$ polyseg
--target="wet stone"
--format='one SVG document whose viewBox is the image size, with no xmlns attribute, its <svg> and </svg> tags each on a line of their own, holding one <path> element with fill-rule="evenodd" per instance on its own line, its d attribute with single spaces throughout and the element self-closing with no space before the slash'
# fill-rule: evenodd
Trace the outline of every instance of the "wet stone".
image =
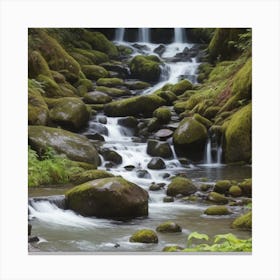
<svg viewBox="0 0 280 280">
<path fill-rule="evenodd" d="M 137 177 L 140 178 L 151 179 L 151 177 L 150 173 L 146 170 L 138 170 L 136 173 Z"/>
</svg>

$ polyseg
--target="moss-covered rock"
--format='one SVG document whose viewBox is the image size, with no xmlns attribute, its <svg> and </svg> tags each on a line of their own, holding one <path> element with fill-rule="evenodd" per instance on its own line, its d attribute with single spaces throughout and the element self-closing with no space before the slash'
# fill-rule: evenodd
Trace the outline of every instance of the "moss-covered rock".
<svg viewBox="0 0 280 280">
<path fill-rule="evenodd" d="M 174 245 L 170 246 L 165 246 L 162 250 L 162 252 L 179 252 L 183 250 L 184 248 L 178 245 Z"/>
<path fill-rule="evenodd" d="M 165 222 L 159 225 L 156 229 L 157 232 L 164 233 L 168 233 L 181 232 L 182 230 L 182 229 L 179 225 L 174 222 L 170 221 L 166 221 L 168 222 Z"/>
<path fill-rule="evenodd" d="M 102 33 L 98 32 L 94 32 L 86 30 L 83 30 L 82 36 L 83 40 L 89 43 L 94 50 L 96 50 L 100 51 L 109 55 L 109 57 L 116 57 L 119 55 L 118 50 L 115 45 L 106 38 Z"/>
<path fill-rule="evenodd" d="M 173 85 L 170 89 L 175 95 L 179 95 L 183 93 L 187 90 L 191 90 L 193 87 L 192 83 L 188 80 L 182 80 L 177 83 L 178 84 Z"/>
<path fill-rule="evenodd" d="M 191 180 L 184 177 L 176 176 L 167 187 L 167 195 L 170 196 L 175 196 L 180 194 L 186 196 L 190 195 L 196 192 L 197 190 L 196 186 L 193 184 Z"/>
<path fill-rule="evenodd" d="M 206 192 L 212 187 L 211 185 L 207 184 L 201 184 L 199 188 L 200 188 L 201 191 Z"/>
<path fill-rule="evenodd" d="M 249 211 L 249 212 L 236 218 L 233 222 L 232 224 L 232 228 L 235 228 L 247 230 L 252 230 L 252 211 Z"/>
<path fill-rule="evenodd" d="M 215 203 L 216 204 L 227 204 L 229 202 L 227 198 L 223 195 L 216 192 L 210 192 L 208 196 L 208 200 Z"/>
<path fill-rule="evenodd" d="M 200 115 L 196 113 L 197 114 L 194 114 L 193 118 L 202 124 L 207 128 L 210 128 L 208 127 L 212 126 L 212 122 L 207 119 L 208 118 L 203 117 Z"/>
<path fill-rule="evenodd" d="M 232 185 L 230 180 L 221 180 L 217 181 L 214 187 L 214 191 L 218 193 L 224 194 L 224 193 L 228 192 L 228 191 L 231 186 Z"/>
<path fill-rule="evenodd" d="M 28 141 L 30 146 L 40 154 L 44 153 L 51 146 L 55 151 L 59 153 L 64 154 L 70 159 L 77 161 L 91 163 L 96 167 L 99 161 L 99 157 L 96 150 L 86 137 L 67 131 L 60 129 L 43 126 L 29 126 L 28 131 Z"/>
<path fill-rule="evenodd" d="M 239 184 L 239 186 L 241 189 L 244 195 L 251 197 L 252 195 L 252 179 L 250 178 L 251 179 L 246 179 Z"/>
<path fill-rule="evenodd" d="M 213 68 L 213 66 L 209 63 L 205 62 L 207 63 L 201 63 L 198 68 L 198 75 L 197 79 L 199 83 L 203 82 L 203 81 L 207 80 L 208 77 Z"/>
<path fill-rule="evenodd" d="M 171 148 L 169 144 L 167 142 L 163 142 L 155 140 L 148 140 L 147 145 L 147 154 L 148 154 L 155 157 L 160 157 L 168 159 L 173 157 L 173 153 Z"/>
<path fill-rule="evenodd" d="M 236 162 L 241 161 L 250 162 L 252 155 L 252 141 L 251 137 L 252 131 L 252 104 L 249 104 L 238 111 L 233 115 L 231 119 L 228 123 L 226 127 L 225 136 L 225 141 L 223 149 L 224 153 L 225 160 L 227 163 L 232 162 Z"/>
<path fill-rule="evenodd" d="M 211 106 L 205 110 L 203 114 L 205 118 L 210 119 L 212 119 L 217 115 L 221 108 L 218 106 Z"/>
<path fill-rule="evenodd" d="M 112 177 L 108 178 L 99 179 L 87 182 L 70 190 L 65 194 L 67 207 L 84 216 L 90 216 L 118 218 L 144 216 L 148 216 L 148 194 L 145 190 L 121 177 Z"/>
<path fill-rule="evenodd" d="M 40 87 L 36 87 L 36 82 L 29 79 L 28 84 L 28 124 L 31 125 L 46 125 L 48 121 L 48 117 L 49 113 L 48 107 L 41 94 L 41 89 Z"/>
<path fill-rule="evenodd" d="M 153 93 L 157 95 L 166 101 L 166 105 L 172 105 L 175 100 L 176 102 L 177 98 L 177 97 L 172 91 L 168 90 L 162 90 L 158 91 L 154 92 L 156 93 Z"/>
<path fill-rule="evenodd" d="M 167 203 L 174 202 L 174 198 L 170 196 L 166 196 L 163 198 L 163 202 Z"/>
<path fill-rule="evenodd" d="M 85 94 L 83 98 L 84 102 L 90 104 L 105 104 L 112 101 L 112 99 L 108 94 L 101 92 L 97 91 L 93 91 Z"/>
<path fill-rule="evenodd" d="M 95 170 L 87 170 L 83 172 L 75 174 L 72 175 L 70 179 L 75 185 L 82 184 L 86 182 L 94 180 L 103 178 L 114 177 L 114 175 L 106 171 L 102 170 L 97 170 L 93 169 Z"/>
<path fill-rule="evenodd" d="M 124 81 L 122 79 L 118 78 L 101 78 L 97 80 L 96 84 L 99 86 L 111 87 L 115 87 L 124 85 Z"/>
<path fill-rule="evenodd" d="M 157 235 L 153 230 L 147 229 L 143 229 L 136 232 L 131 236 L 129 240 L 130 242 L 145 243 L 158 243 L 158 239 Z"/>
<path fill-rule="evenodd" d="M 50 117 L 53 122 L 63 127 L 71 129 L 78 130 L 85 126 L 87 124 L 90 115 L 85 104 L 79 99 L 77 98 L 65 97 L 67 98 L 60 98 L 60 100 L 56 102 L 54 106 L 50 111 Z"/>
<path fill-rule="evenodd" d="M 148 82 L 157 82 L 159 79 L 161 73 L 160 64 L 158 61 L 155 61 L 154 56 L 146 56 L 138 55 L 133 58 L 129 64 L 130 69 L 132 77 Z"/>
<path fill-rule="evenodd" d="M 101 153 L 104 159 L 104 160 L 112 162 L 115 164 L 120 164 L 122 163 L 122 159 L 121 155 L 119 155 L 116 151 L 105 148 L 106 149 L 101 150 Z"/>
<path fill-rule="evenodd" d="M 175 148 L 176 153 L 180 155 L 185 156 L 194 160 L 200 160 L 203 156 L 204 148 L 207 137 L 207 130 L 204 125 L 192 118 L 188 117 L 182 120 L 173 135 L 173 141 Z"/>
<path fill-rule="evenodd" d="M 171 112 L 169 108 L 165 107 L 161 107 L 157 109 L 153 112 L 153 116 L 158 119 L 160 123 L 164 124 L 169 122 L 171 119 Z"/>
<path fill-rule="evenodd" d="M 97 80 L 101 78 L 105 78 L 109 76 L 109 74 L 107 70 L 101 66 L 95 65 L 83 65 L 82 68 L 83 73 L 87 76 L 86 77 L 93 80 Z"/>
<path fill-rule="evenodd" d="M 148 122 L 147 124 L 147 128 L 148 132 L 153 132 L 159 129 L 161 125 L 160 121 L 156 118 L 151 118 Z"/>
<path fill-rule="evenodd" d="M 211 206 L 207 208 L 204 212 L 204 214 L 209 215 L 227 215 L 231 214 L 231 213 L 227 207 L 225 206 Z"/>
<path fill-rule="evenodd" d="M 40 82 L 44 91 L 43 94 L 44 96 L 49 97 L 58 97 L 65 96 L 62 91 L 58 84 L 51 78 L 47 76 L 40 74 L 37 78 L 38 82 Z M 67 94 L 66 95 L 67 97 Z"/>
<path fill-rule="evenodd" d="M 235 186 L 231 186 L 229 190 L 229 194 L 234 197 L 237 197 L 242 195 L 242 190 L 239 186 L 233 185 Z"/>
<path fill-rule="evenodd" d="M 109 61 L 109 59 L 108 55 L 102 52 L 95 50 L 89 50 L 77 48 L 74 48 L 71 54 L 76 60 L 81 65 L 100 64 Z"/>
<path fill-rule="evenodd" d="M 98 91 L 100 91 L 106 93 L 112 97 L 114 98 L 116 97 L 120 97 L 124 96 L 131 95 L 131 92 L 129 90 L 125 89 L 113 88 L 101 86 L 97 86 L 96 89 Z"/>
<path fill-rule="evenodd" d="M 151 84 L 146 82 L 140 81 L 126 81 L 125 84 L 125 86 L 129 88 L 131 90 L 138 90 L 145 89 L 151 86 Z"/>
<path fill-rule="evenodd" d="M 150 95 L 144 95 L 125 99 L 111 102 L 111 103 L 105 105 L 104 110 L 104 111 L 106 115 L 115 117 L 118 116 L 120 117 L 125 116 L 137 116 L 141 115 L 146 116 L 151 116 L 154 110 L 163 105 L 165 105 L 165 101 L 161 98 L 156 95 L 152 94 Z"/>
</svg>

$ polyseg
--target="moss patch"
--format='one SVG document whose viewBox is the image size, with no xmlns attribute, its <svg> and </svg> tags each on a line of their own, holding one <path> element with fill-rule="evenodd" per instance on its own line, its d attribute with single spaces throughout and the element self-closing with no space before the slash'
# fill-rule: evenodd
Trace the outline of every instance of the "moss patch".
<svg viewBox="0 0 280 280">
<path fill-rule="evenodd" d="M 249 212 L 243 215 L 242 215 L 234 220 L 232 224 L 232 228 L 235 228 L 247 230 L 252 230 L 252 211 L 249 211 Z"/>
<path fill-rule="evenodd" d="M 158 243 L 158 239 L 157 235 L 153 230 L 147 229 L 143 229 L 136 232 L 131 236 L 129 240 L 130 242 L 145 243 Z"/>
</svg>

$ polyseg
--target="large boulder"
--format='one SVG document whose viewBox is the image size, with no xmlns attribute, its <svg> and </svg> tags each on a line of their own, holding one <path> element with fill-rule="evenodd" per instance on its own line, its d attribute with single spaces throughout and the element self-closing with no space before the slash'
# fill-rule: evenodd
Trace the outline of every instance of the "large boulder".
<svg viewBox="0 0 280 280">
<path fill-rule="evenodd" d="M 234 114 L 229 122 L 226 126 L 224 146 L 223 149 L 225 160 L 227 163 L 232 162 L 236 162 L 241 161 L 250 162 L 252 155 L 252 103 L 244 107 L 238 111 Z"/>
<path fill-rule="evenodd" d="M 169 108 L 165 107 L 161 107 L 157 109 L 153 112 L 153 117 L 155 117 L 159 122 L 163 124 L 168 123 L 171 119 L 171 112 Z"/>
<path fill-rule="evenodd" d="M 83 98 L 84 102 L 90 104 L 104 104 L 112 101 L 112 98 L 107 94 L 103 92 L 97 91 L 93 91 L 85 94 Z"/>
<path fill-rule="evenodd" d="M 56 152 L 64 154 L 70 159 L 76 161 L 91 163 L 96 167 L 99 161 L 99 157 L 96 150 L 86 137 L 61 129 L 54 128 L 43 126 L 29 126 L 28 131 L 28 139 L 30 146 L 31 144 L 32 149 L 36 150 L 39 155 L 49 147 L 53 148 Z"/>
<path fill-rule="evenodd" d="M 78 98 L 77 98 L 65 97 L 67 98 L 62 98 L 57 101 L 54 106 L 50 111 L 50 117 L 53 122 L 63 127 L 72 129 L 77 130 L 83 127 L 87 124 L 90 115 L 85 104 Z"/>
<path fill-rule="evenodd" d="M 112 87 L 116 87 L 124 85 L 124 81 L 122 79 L 116 78 L 101 78 L 97 80 L 96 84 L 99 86 Z"/>
<path fill-rule="evenodd" d="M 146 95 L 134 97 L 129 98 L 111 102 L 111 103 L 105 105 L 104 107 L 104 111 L 106 115 L 114 117 L 135 116 L 143 115 L 144 116 L 151 116 L 154 110 L 161 106 L 165 104 L 165 100 L 158 96 L 154 94 L 150 94 L 152 95 Z"/>
<path fill-rule="evenodd" d="M 214 202 L 216 204 L 227 204 L 229 201 L 225 196 L 216 192 L 210 192 L 207 197 L 209 201 Z"/>
<path fill-rule="evenodd" d="M 173 157 L 173 153 L 169 143 L 150 139 L 147 143 L 147 154 L 148 154 L 154 157 L 160 157 L 168 159 Z"/>
<path fill-rule="evenodd" d="M 192 194 L 196 192 L 197 190 L 196 186 L 193 184 L 191 180 L 184 177 L 183 177 L 177 176 L 179 177 L 175 177 L 167 187 L 167 195 L 169 196 L 173 196 L 180 195 L 187 196 Z"/>
<path fill-rule="evenodd" d="M 252 211 L 249 211 L 249 212 L 236 218 L 233 222 L 231 226 L 234 228 L 246 230 L 252 230 Z"/>
<path fill-rule="evenodd" d="M 102 170 L 90 169 L 92 170 L 87 170 L 80 173 L 76 173 L 71 176 L 70 178 L 71 182 L 72 182 L 76 185 L 84 183 L 90 181 L 103 178 L 113 177 L 114 175 L 106 171 Z"/>
<path fill-rule="evenodd" d="M 188 80 L 182 80 L 177 83 L 178 84 L 173 85 L 170 89 L 174 94 L 178 95 L 182 94 L 187 90 L 191 90 L 193 87 L 192 83 Z"/>
<path fill-rule="evenodd" d="M 148 216 L 148 194 L 145 190 L 121 177 L 113 177 L 111 178 L 107 178 L 90 181 L 81 185 L 77 186 L 66 193 L 66 203 L 68 208 L 73 210 L 82 215 L 87 216 L 94 216 L 108 218 L 127 218 L 141 216 Z"/>
<path fill-rule="evenodd" d="M 83 73 L 85 74 L 88 79 L 97 80 L 100 78 L 104 78 L 109 76 L 109 74 L 107 70 L 100 66 L 96 65 L 83 65 L 82 68 Z"/>
<path fill-rule="evenodd" d="M 149 161 L 149 162 L 147 166 L 150 169 L 156 169 L 154 170 L 165 169 L 166 167 L 165 162 L 159 157 L 155 157 L 153 158 Z"/>
<path fill-rule="evenodd" d="M 173 135 L 173 141 L 176 153 L 181 156 L 185 156 L 194 160 L 202 160 L 204 152 L 205 142 L 207 138 L 207 130 L 204 125 L 194 119 L 190 117 L 185 117 L 180 123 L 178 127 L 175 131 Z"/>
<path fill-rule="evenodd" d="M 146 56 L 138 55 L 133 58 L 129 65 L 131 72 L 132 77 L 135 78 L 148 82 L 157 82 L 159 79 L 161 72 L 160 66 L 160 62 L 156 56 Z"/>
</svg>

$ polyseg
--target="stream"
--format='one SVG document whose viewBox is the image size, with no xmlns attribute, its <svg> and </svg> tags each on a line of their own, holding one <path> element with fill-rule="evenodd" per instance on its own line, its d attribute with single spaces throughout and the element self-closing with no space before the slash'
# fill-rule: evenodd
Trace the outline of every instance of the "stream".
<svg viewBox="0 0 280 280">
<path fill-rule="evenodd" d="M 192 201 L 176 198 L 174 202 L 168 203 L 162 201 L 165 196 L 166 187 L 170 182 L 170 177 L 181 173 L 185 174 L 198 186 L 203 183 L 213 185 L 216 180 L 226 179 L 240 181 L 251 176 L 251 166 L 230 166 L 222 163 L 222 149 L 218 146 L 213 150 L 213 144 L 209 137 L 205 150 L 204 162 L 183 164 L 177 158 L 171 141 L 168 141 L 173 151 L 173 158 L 165 161 L 166 169 L 160 170 L 151 170 L 146 167 L 152 157 L 146 153 L 147 139 L 135 137 L 134 131 L 118 124 L 119 118 L 106 117 L 107 123 L 103 124 L 108 132 L 101 147 L 116 151 L 122 158 L 122 164 L 108 167 L 108 163 L 102 159 L 102 163 L 99 169 L 107 170 L 115 175 L 121 176 L 149 191 L 149 216 L 145 218 L 137 218 L 125 221 L 120 221 L 81 216 L 70 210 L 64 210 L 62 206 L 65 191 L 74 186 L 69 186 L 34 189 L 29 190 L 29 218 L 32 224 L 32 235 L 38 236 L 40 241 L 33 246 L 41 251 L 49 252 L 160 252 L 166 246 L 175 244 L 185 247 L 187 235 L 194 231 L 207 234 L 212 237 L 217 234 L 221 234 L 230 232 L 241 238 L 250 238 L 252 233 L 230 228 L 231 221 L 245 210 L 240 206 L 230 207 L 233 214 L 225 216 L 207 216 L 202 213 L 209 205 L 202 201 Z M 160 82 L 143 91 L 139 94 L 149 94 L 160 88 L 167 83 L 176 83 L 182 78 L 188 78 L 193 84 L 197 83 L 196 73 L 199 62 L 196 57 L 192 57 L 189 61 L 175 62 L 171 59 L 178 53 L 182 53 L 186 47 L 190 49 L 195 45 L 188 42 L 181 28 L 174 28 L 174 42 L 170 44 L 165 44 L 165 49 L 160 58 L 164 60 Z M 174 221 L 182 227 L 182 233 L 158 233 L 159 243 L 155 244 L 130 243 L 129 238 L 135 231 L 145 228 L 155 229 L 158 225 L 168 220 Z M 149 30 L 145 28 L 139 29 L 139 41 L 134 43 L 123 41 L 125 29 L 120 27 L 116 32 L 116 44 L 126 45 L 133 49 L 133 56 L 138 54 L 157 55 L 154 51 L 160 44 L 149 43 Z M 92 117 L 84 134 L 91 132 L 91 127 L 99 122 L 100 118 L 105 117 L 102 112 Z M 157 191 L 150 191 L 149 186 L 153 183 L 165 183 L 165 188 Z M 149 171 L 144 178 L 138 174 L 142 170 Z M 133 166 L 132 170 L 127 170 L 127 166 Z M 138 48 L 137 44 L 145 47 Z"/>
</svg>

